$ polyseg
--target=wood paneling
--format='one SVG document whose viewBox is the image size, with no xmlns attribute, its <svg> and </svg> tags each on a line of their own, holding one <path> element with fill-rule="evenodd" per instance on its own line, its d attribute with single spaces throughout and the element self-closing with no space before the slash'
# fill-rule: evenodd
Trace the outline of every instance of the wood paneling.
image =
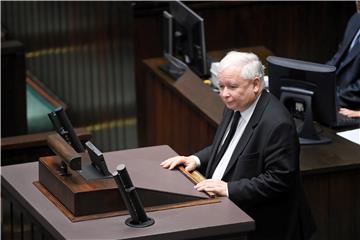
<svg viewBox="0 0 360 240">
<path fill-rule="evenodd" d="M 304 176 L 303 179 L 305 190 L 318 228 L 313 240 L 357 239 L 360 237 L 358 229 L 360 216 L 358 207 L 360 200 L 360 186 L 357 184 L 360 180 L 360 172 L 358 168 L 357 170 L 341 171 L 336 172 Z"/>
<path fill-rule="evenodd" d="M 1 215 L 2 219 L 1 234 L 1 239 L 12 240 L 25 240 L 29 239 L 34 240 L 51 240 L 55 238 L 49 234 L 39 222 L 29 213 L 27 209 L 20 204 L 5 188 L 2 188 L 1 197 Z"/>
</svg>

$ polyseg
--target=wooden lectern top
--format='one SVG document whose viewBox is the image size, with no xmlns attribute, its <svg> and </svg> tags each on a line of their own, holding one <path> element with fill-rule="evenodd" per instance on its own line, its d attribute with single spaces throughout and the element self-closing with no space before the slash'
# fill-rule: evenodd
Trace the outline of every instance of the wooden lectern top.
<svg viewBox="0 0 360 240">
<path fill-rule="evenodd" d="M 162 151 L 156 152 L 151 151 L 147 148 L 141 148 L 136 151 L 131 150 L 127 150 L 104 153 L 104 157 L 107 163 L 110 172 L 115 171 L 118 164 L 125 164 L 134 185 L 138 188 L 142 188 L 171 193 L 181 194 L 203 198 L 209 198 L 204 192 L 199 192 L 193 188 L 194 184 L 187 180 L 181 172 L 177 170 L 170 171 L 161 167 L 160 163 L 168 158 L 179 155 L 167 146 L 160 146 Z"/>
</svg>

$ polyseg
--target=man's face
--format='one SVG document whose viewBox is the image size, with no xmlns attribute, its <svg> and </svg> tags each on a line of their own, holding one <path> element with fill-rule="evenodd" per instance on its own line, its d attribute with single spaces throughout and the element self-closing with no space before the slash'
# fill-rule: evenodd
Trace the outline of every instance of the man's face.
<svg viewBox="0 0 360 240">
<path fill-rule="evenodd" d="M 356 4 L 357 12 L 360 13 L 360 0 L 356 0 Z"/>
<path fill-rule="evenodd" d="M 240 76 L 239 71 L 236 67 L 229 67 L 224 70 L 218 74 L 220 92 L 220 96 L 225 105 L 230 109 L 234 110 L 243 111 L 245 110 L 255 101 L 260 90 L 260 80 L 257 78 L 250 80 L 244 79 Z"/>
</svg>

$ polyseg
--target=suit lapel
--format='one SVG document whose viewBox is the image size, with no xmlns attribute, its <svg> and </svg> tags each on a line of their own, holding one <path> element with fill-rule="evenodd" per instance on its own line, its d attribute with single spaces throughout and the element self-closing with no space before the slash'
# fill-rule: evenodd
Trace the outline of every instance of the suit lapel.
<svg viewBox="0 0 360 240">
<path fill-rule="evenodd" d="M 240 154 L 242 154 L 242 153 L 250 139 L 253 134 L 254 129 L 258 123 L 261 119 L 263 113 L 269 101 L 269 97 L 270 97 L 269 93 L 265 90 L 263 90 L 263 91 L 258 102 L 250 119 L 237 145 L 232 155 L 223 177 L 227 176 L 226 175 L 230 170 L 236 162 Z"/>
<path fill-rule="evenodd" d="M 218 137 L 215 140 L 213 149 L 211 155 L 209 163 L 206 170 L 206 177 L 210 178 L 212 176 L 208 176 L 213 173 L 211 173 L 211 169 L 215 169 L 213 166 L 213 164 L 217 164 L 218 163 L 214 163 L 216 155 L 222 140 L 233 114 L 233 111 L 229 109 L 224 110 L 226 111 L 224 115 L 224 120 L 220 126 Z"/>
<path fill-rule="evenodd" d="M 351 51 L 349 55 L 344 59 L 343 64 L 339 67 L 338 71 L 339 71 L 348 64 L 357 56 L 360 54 L 360 46 L 359 43 L 356 47 L 355 45 L 354 47 Z"/>
<path fill-rule="evenodd" d="M 359 46 L 353 46 L 357 49 L 353 49 L 349 55 L 347 56 L 346 56 L 348 52 L 350 46 L 360 26 L 359 19 L 360 21 L 360 14 L 355 21 L 355 24 L 352 25 L 350 29 L 346 39 L 344 39 L 344 42 L 342 47 L 341 52 L 336 64 L 341 63 L 339 62 L 343 61 L 343 65 L 339 65 L 339 67 L 337 71 L 339 71 L 351 61 L 359 52 Z"/>
<path fill-rule="evenodd" d="M 338 65 L 339 63 L 339 68 L 341 68 L 340 64 L 343 59 L 345 58 L 351 42 L 352 38 L 347 38 L 344 42 L 342 46 L 341 45 L 341 50 L 338 60 L 337 58 L 337 62 L 334 64 Z"/>
</svg>

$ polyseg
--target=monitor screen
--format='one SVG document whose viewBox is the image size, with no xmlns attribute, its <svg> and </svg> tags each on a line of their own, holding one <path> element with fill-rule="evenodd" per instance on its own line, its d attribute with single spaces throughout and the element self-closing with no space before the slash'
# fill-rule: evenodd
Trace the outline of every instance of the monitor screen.
<svg viewBox="0 0 360 240">
<path fill-rule="evenodd" d="M 204 24 L 203 19 L 184 4 L 179 1 L 170 2 L 170 13 L 165 11 L 163 15 L 164 19 L 164 55 L 171 64 L 175 65 L 175 68 L 178 68 L 179 72 L 177 75 L 174 69 L 166 69 L 167 73 L 171 70 L 176 74 L 169 73 L 176 79 L 181 76 L 184 71 L 183 66 L 185 65 L 192 69 L 194 72 L 202 78 L 207 78 L 209 75 L 209 68 L 206 55 Z"/>
<path fill-rule="evenodd" d="M 300 129 L 298 129 L 301 144 L 312 144 L 330 142 L 318 135 L 313 124 L 313 120 L 328 126 L 332 126 L 336 124 L 337 105 L 336 102 L 336 68 L 332 66 L 308 62 L 285 58 L 271 56 L 267 58 L 269 65 L 269 89 L 271 93 L 281 100 L 296 120 L 300 120 L 302 123 Z"/>
</svg>

